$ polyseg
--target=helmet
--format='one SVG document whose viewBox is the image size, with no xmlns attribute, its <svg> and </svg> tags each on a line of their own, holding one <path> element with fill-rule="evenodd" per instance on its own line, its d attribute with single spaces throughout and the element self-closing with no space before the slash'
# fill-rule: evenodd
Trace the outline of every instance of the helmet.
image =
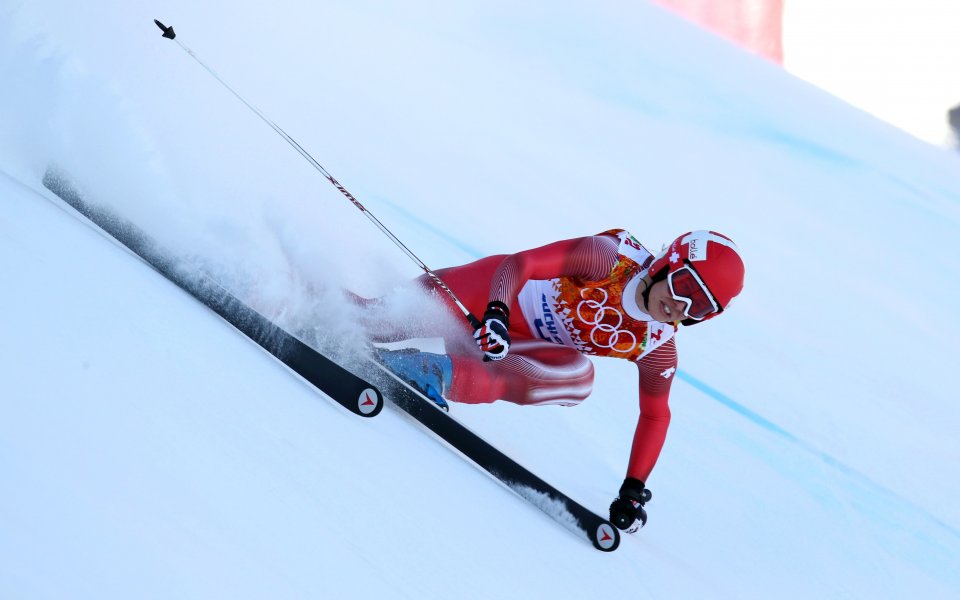
<svg viewBox="0 0 960 600">
<path fill-rule="evenodd" d="M 686 233 L 677 238 L 656 257 L 650 266 L 648 272 L 653 283 L 666 278 L 671 273 L 685 267 L 691 267 L 703 282 L 719 306 L 719 310 L 707 316 L 703 320 L 711 318 L 726 308 L 734 298 L 743 290 L 745 268 L 737 247 L 731 239 L 713 231 L 700 230 Z M 700 322 L 694 319 L 685 319 L 682 324 L 689 325 Z"/>
</svg>

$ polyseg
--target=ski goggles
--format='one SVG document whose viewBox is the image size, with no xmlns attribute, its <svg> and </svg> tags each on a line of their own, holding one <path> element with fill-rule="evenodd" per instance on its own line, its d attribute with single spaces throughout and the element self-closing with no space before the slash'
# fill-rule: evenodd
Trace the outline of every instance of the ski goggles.
<svg viewBox="0 0 960 600">
<path fill-rule="evenodd" d="M 695 320 L 702 320 L 711 314 L 716 313 L 722 310 L 705 284 L 694 269 L 687 265 L 669 273 L 667 280 L 669 289 L 673 298 L 679 301 L 684 302 L 686 306 L 684 312 L 685 316 Z"/>
</svg>

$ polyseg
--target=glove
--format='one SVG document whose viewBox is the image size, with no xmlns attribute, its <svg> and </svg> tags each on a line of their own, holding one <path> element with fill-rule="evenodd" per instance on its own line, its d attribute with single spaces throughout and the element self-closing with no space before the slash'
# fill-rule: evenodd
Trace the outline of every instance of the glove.
<svg viewBox="0 0 960 600">
<path fill-rule="evenodd" d="M 473 333 L 478 346 L 485 355 L 484 360 L 501 360 L 507 355 L 510 343 L 510 337 L 508 333 L 509 325 L 509 309 L 502 301 L 491 301 L 487 306 L 480 326 Z"/>
<path fill-rule="evenodd" d="M 621 530 L 628 530 L 632 533 L 647 523 L 647 514 L 643 507 L 652 497 L 650 490 L 646 489 L 643 481 L 630 477 L 626 477 L 620 489 L 619 496 L 610 504 L 610 522 Z M 636 521 L 640 522 L 639 526 L 633 527 Z"/>
</svg>

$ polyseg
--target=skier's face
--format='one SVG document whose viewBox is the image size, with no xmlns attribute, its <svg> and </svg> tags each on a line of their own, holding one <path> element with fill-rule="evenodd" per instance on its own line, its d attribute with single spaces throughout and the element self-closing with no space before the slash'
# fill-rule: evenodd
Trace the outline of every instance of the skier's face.
<svg viewBox="0 0 960 600">
<path fill-rule="evenodd" d="M 686 306 L 684 302 L 674 299 L 671 294 L 666 280 L 661 280 L 653 285 L 650 289 L 649 297 L 649 301 L 646 307 L 648 314 L 658 321 L 666 323 L 683 320 L 685 318 L 684 313 Z M 638 299 L 642 302 L 642 297 Z"/>
</svg>

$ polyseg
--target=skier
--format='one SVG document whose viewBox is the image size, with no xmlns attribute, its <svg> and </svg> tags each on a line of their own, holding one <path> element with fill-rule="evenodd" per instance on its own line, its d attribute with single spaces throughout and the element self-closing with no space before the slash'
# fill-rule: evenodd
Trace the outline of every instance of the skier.
<svg viewBox="0 0 960 600">
<path fill-rule="evenodd" d="M 582 402 L 591 392 L 595 369 L 585 355 L 621 358 L 635 362 L 639 369 L 639 418 L 624 482 L 610 508 L 610 520 L 616 527 L 633 531 L 647 522 L 644 506 L 651 496 L 645 484 L 660 454 L 670 419 L 668 394 L 678 364 L 674 335 L 680 325 L 690 326 L 711 319 L 724 311 L 743 288 L 744 266 L 734 242 L 713 231 L 694 231 L 678 237 L 656 257 L 625 230 L 615 229 L 592 236 L 561 241 L 510 255 L 496 255 L 462 266 L 435 271 L 472 313 L 483 314 L 481 326 L 469 336 L 443 331 L 447 354 L 378 350 L 379 360 L 444 408 L 447 401 L 475 404 L 502 400 L 522 405 L 559 404 L 569 406 Z M 397 341 L 410 338 L 410 322 L 384 328 L 385 320 L 369 313 L 378 329 L 371 334 L 375 342 Z M 453 302 L 425 275 L 416 283 L 443 299 L 452 313 L 460 314 Z M 386 306 L 387 299 L 368 300 L 354 296 L 354 300 L 372 311 Z"/>
</svg>

